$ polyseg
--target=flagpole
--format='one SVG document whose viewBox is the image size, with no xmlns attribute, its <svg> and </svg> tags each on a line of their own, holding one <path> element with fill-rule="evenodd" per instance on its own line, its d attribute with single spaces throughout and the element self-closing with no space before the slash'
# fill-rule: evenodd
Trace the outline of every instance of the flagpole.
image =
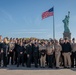
<svg viewBox="0 0 76 75">
<path fill-rule="evenodd" d="M 50 16 L 53 16 L 53 39 L 55 39 L 55 26 L 54 13 L 54 5 L 52 8 L 47 11 L 43 12 L 42 15 L 42 19 L 44 19 Z M 51 13 L 50 14 L 50 12 L 51 12 Z M 52 15 L 52 13 L 53 13 L 53 14 Z"/>
<path fill-rule="evenodd" d="M 54 13 L 54 6 L 53 8 L 53 39 L 55 39 L 55 24 Z"/>
</svg>

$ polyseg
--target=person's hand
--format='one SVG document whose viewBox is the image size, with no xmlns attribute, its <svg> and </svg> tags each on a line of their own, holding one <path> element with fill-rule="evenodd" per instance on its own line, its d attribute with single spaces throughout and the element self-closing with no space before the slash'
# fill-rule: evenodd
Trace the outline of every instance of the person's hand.
<svg viewBox="0 0 76 75">
<path fill-rule="evenodd" d="M 20 52 L 21 55 L 23 52 Z"/>
<path fill-rule="evenodd" d="M 61 54 L 64 56 L 64 53 Z"/>
<path fill-rule="evenodd" d="M 3 50 L 1 50 L 1 53 L 3 53 Z"/>
<path fill-rule="evenodd" d="M 12 52 L 12 50 L 9 51 Z"/>
<path fill-rule="evenodd" d="M 29 54 L 26 56 L 29 57 Z"/>
<path fill-rule="evenodd" d="M 71 55 L 71 52 L 69 52 L 69 55 Z"/>
</svg>

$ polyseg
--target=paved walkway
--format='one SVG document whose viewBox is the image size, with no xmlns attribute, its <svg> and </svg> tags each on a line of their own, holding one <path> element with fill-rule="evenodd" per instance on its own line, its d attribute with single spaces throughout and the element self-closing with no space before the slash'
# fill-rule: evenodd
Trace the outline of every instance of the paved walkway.
<svg viewBox="0 0 76 75">
<path fill-rule="evenodd" d="M 76 75 L 76 68 L 68 69 L 62 69 L 64 68 L 59 69 L 55 69 L 41 68 L 33 68 L 35 67 L 29 68 L 23 67 L 19 66 L 21 67 L 11 66 L 6 67 L 8 68 L 0 68 L 0 75 Z"/>
</svg>

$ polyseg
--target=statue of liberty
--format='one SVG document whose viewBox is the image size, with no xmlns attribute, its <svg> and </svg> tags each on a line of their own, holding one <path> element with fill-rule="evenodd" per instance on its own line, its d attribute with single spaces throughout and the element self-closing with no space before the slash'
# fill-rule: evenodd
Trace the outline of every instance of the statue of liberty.
<svg viewBox="0 0 76 75">
<path fill-rule="evenodd" d="M 63 19 L 64 27 L 64 32 L 70 32 L 69 28 L 69 24 L 70 12 L 68 10 L 68 15 L 66 15 L 64 21 Z"/>
</svg>

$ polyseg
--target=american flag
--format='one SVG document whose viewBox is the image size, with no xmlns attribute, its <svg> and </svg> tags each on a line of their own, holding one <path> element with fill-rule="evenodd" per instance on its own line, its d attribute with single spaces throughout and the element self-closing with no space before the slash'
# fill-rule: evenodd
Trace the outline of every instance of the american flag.
<svg viewBox="0 0 76 75">
<path fill-rule="evenodd" d="M 42 19 L 46 18 L 50 16 L 53 16 L 54 14 L 54 8 L 53 7 L 47 11 L 43 12 L 42 15 Z"/>
</svg>

